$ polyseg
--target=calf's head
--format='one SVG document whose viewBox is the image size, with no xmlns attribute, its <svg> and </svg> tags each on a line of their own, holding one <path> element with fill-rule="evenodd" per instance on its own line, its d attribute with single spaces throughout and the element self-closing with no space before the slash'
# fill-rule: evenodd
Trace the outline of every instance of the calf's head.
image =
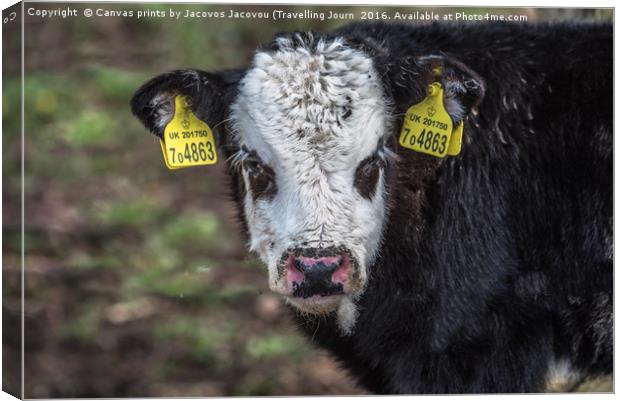
<svg viewBox="0 0 620 401">
<path fill-rule="evenodd" d="M 283 35 L 256 53 L 251 66 L 245 70 L 213 74 L 192 70 L 176 71 L 154 78 L 139 89 L 132 101 L 133 111 L 155 135 L 161 136 L 164 128 L 173 115 L 174 95 L 183 94 L 190 98 L 194 112 L 215 130 L 217 143 L 227 159 L 235 183 L 239 204 L 249 235 L 249 248 L 257 253 L 268 268 L 270 289 L 284 295 L 294 306 L 307 313 L 326 313 L 351 304 L 363 291 L 372 273 L 370 268 L 378 254 L 387 218 L 389 192 L 388 173 L 398 162 L 393 146 L 400 120 L 396 112 L 394 91 L 399 82 L 391 82 L 384 65 L 380 65 L 361 47 L 348 44 L 342 39 L 319 37 L 308 34 Z M 443 57 L 428 57 L 402 68 L 418 68 L 419 76 L 414 74 L 408 88 L 411 104 L 421 100 L 435 64 L 445 62 Z M 471 92 L 462 83 L 466 74 L 452 73 L 446 63 L 446 79 L 452 79 L 453 92 L 447 91 L 446 108 L 453 102 L 455 123 L 461 120 Z"/>
</svg>

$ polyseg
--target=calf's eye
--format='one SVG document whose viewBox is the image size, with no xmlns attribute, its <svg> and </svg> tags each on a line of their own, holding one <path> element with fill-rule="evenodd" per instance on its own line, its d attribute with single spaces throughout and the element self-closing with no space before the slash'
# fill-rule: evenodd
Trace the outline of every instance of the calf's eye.
<svg viewBox="0 0 620 401">
<path fill-rule="evenodd" d="M 251 154 L 243 160 L 242 165 L 248 176 L 249 185 L 249 189 L 255 202 L 258 198 L 270 199 L 274 197 L 277 192 L 277 189 L 275 183 L 275 173 L 269 166 L 263 163 L 257 155 Z"/>
<path fill-rule="evenodd" d="M 375 153 L 362 161 L 358 166 L 355 173 L 354 182 L 355 187 L 364 198 L 371 199 L 375 194 L 377 183 L 381 169 L 385 166 L 385 161 L 380 156 Z"/>
</svg>

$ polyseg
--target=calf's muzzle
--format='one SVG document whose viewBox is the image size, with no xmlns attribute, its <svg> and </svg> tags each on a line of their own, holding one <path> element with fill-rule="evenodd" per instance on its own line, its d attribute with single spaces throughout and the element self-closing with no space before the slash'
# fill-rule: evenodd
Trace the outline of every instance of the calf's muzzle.
<svg viewBox="0 0 620 401">
<path fill-rule="evenodd" d="M 315 296 L 321 296 L 340 295 L 346 292 L 350 279 L 350 275 L 353 264 L 349 253 L 335 248 L 307 248 L 290 250 L 286 256 L 285 271 L 287 284 L 293 297 L 304 298 Z"/>
</svg>

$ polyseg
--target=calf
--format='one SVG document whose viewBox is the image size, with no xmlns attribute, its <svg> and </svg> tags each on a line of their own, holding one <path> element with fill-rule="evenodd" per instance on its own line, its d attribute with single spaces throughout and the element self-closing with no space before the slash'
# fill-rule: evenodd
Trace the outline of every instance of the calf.
<svg viewBox="0 0 620 401">
<path fill-rule="evenodd" d="M 173 115 L 176 95 L 186 96 L 195 115 L 213 129 L 219 150 L 226 158 L 234 197 L 247 233 L 249 246 L 268 267 L 270 289 L 284 296 L 301 326 L 318 344 L 330 350 L 369 390 L 378 393 L 542 392 L 561 374 L 575 384 L 590 375 L 608 374 L 612 369 L 612 267 L 613 263 L 612 200 L 612 26 L 608 24 L 541 24 L 397 25 L 354 24 L 328 34 L 286 33 L 259 49 L 248 69 L 210 73 L 194 70 L 173 71 L 154 78 L 139 89 L 131 102 L 133 113 L 160 139 Z M 453 128 L 463 124 L 461 151 L 441 157 L 400 147 L 398 140 L 408 108 L 425 100 L 430 85 L 442 89 L 442 103 Z"/>
</svg>

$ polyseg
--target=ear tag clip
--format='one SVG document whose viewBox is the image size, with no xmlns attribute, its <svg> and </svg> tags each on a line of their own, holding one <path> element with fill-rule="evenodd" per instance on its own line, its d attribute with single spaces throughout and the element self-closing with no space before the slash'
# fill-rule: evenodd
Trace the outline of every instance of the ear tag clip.
<svg viewBox="0 0 620 401">
<path fill-rule="evenodd" d="M 172 170 L 189 167 L 205 165 L 211 165 L 217 163 L 217 156 L 213 134 L 210 128 L 207 124 L 196 117 L 191 110 L 188 99 L 185 96 L 179 95 L 175 97 L 175 109 L 173 118 L 166 126 L 164 132 L 164 140 L 160 139 L 161 148 L 166 166 Z"/>
<path fill-rule="evenodd" d="M 459 154 L 461 150 L 463 131 L 464 119 L 455 127 L 452 133 L 449 144 L 448 149 L 448 155 L 455 156 Z"/>
<path fill-rule="evenodd" d="M 407 110 L 399 139 L 400 146 L 440 158 L 445 157 L 448 153 L 451 141 L 451 137 L 453 132 L 453 124 L 451 119 L 445 108 L 443 101 L 444 90 L 440 82 L 434 82 L 427 87 L 428 96 L 421 102 L 412 106 Z"/>
</svg>

